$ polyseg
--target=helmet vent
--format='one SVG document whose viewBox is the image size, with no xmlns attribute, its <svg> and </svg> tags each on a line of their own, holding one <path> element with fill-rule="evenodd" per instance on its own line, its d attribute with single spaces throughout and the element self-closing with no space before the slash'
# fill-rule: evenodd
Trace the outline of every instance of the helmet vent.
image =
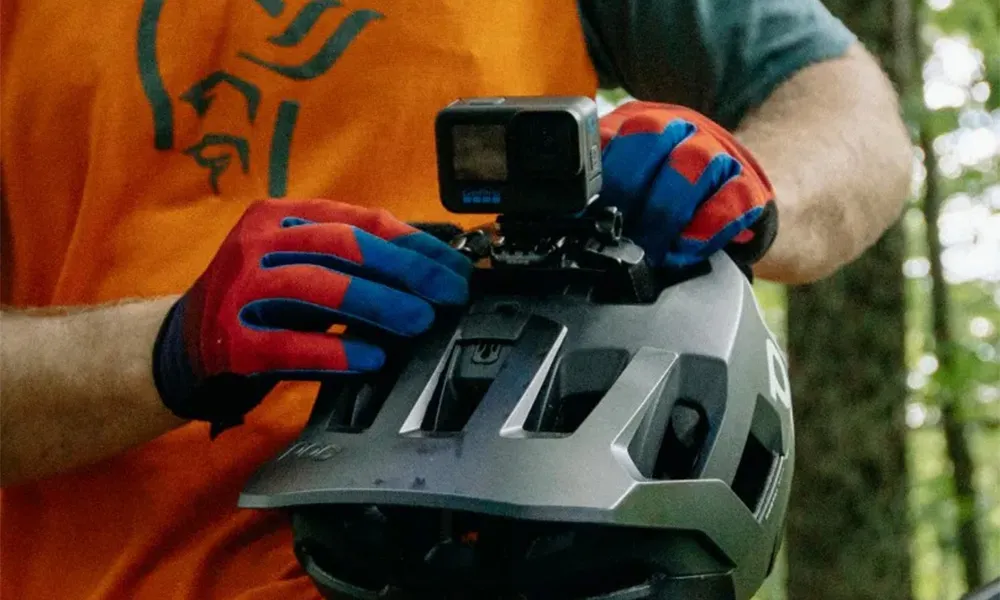
<svg viewBox="0 0 1000 600">
<path fill-rule="evenodd" d="M 511 351 L 511 344 L 495 341 L 478 341 L 458 345 L 449 359 L 450 363 L 446 371 L 451 376 L 442 378 L 438 388 L 429 405 L 422 421 L 421 431 L 438 433 L 457 433 L 464 428 L 501 370 Z"/>
<path fill-rule="evenodd" d="M 681 357 L 676 368 L 671 369 L 656 398 L 652 398 L 628 444 L 628 454 L 635 468 L 643 478 L 655 480 L 688 480 L 700 477 L 717 436 L 725 404 L 725 388 L 727 377 L 725 365 L 716 359 L 694 356 Z"/>
<path fill-rule="evenodd" d="M 333 406 L 326 430 L 344 433 L 359 433 L 370 427 L 378 413 L 388 392 L 385 385 L 380 385 L 372 381 L 354 380 L 335 385 L 323 385 L 317 399 L 317 406 Z"/>
<path fill-rule="evenodd" d="M 772 470 L 777 458 L 774 453 L 770 451 L 751 433 L 748 437 L 732 486 L 735 493 L 752 512 L 756 512 L 760 505 Z"/>
<path fill-rule="evenodd" d="M 676 480 L 693 478 L 695 474 L 695 467 L 704 445 L 708 431 L 708 422 L 702 407 L 693 401 L 681 397 L 673 406 L 667 428 L 652 473 L 654 479 L 672 479 Z"/>
<path fill-rule="evenodd" d="M 361 433 L 370 428 L 399 379 L 401 367 L 406 362 L 398 356 L 389 361 L 382 370 L 373 374 L 337 378 L 325 381 L 321 384 L 310 421 L 326 420 L 326 431 L 341 433 Z"/>
<path fill-rule="evenodd" d="M 557 367 L 529 411 L 523 427 L 525 431 L 568 435 L 576 431 L 610 389 L 627 366 L 630 356 L 627 350 L 614 348 L 600 348 L 569 352 L 561 357 Z"/>
<path fill-rule="evenodd" d="M 743 503 L 755 514 L 768 504 L 765 500 L 779 460 L 779 453 L 771 448 L 779 438 L 775 429 L 780 430 L 780 423 L 776 421 L 777 417 L 773 407 L 760 395 L 757 400 L 751 428 L 731 487 Z"/>
</svg>

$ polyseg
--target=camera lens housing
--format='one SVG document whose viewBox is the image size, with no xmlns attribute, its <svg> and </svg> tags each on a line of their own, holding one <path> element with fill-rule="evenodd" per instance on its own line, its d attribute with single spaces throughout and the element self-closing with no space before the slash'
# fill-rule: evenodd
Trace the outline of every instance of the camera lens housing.
<svg viewBox="0 0 1000 600">
<path fill-rule="evenodd" d="M 574 214 L 586 208 L 598 196 L 601 185 L 601 155 L 596 102 L 586 97 L 506 97 L 502 98 L 475 98 L 456 101 L 438 113 L 435 126 L 441 200 L 446 209 L 454 213 L 526 215 L 561 215 Z"/>
<path fill-rule="evenodd" d="M 526 177 L 545 179 L 568 179 L 578 174 L 582 167 L 578 124 L 573 115 L 565 112 L 545 110 L 519 113 L 512 118 L 508 128 L 508 146 L 511 150 L 512 170 Z"/>
</svg>

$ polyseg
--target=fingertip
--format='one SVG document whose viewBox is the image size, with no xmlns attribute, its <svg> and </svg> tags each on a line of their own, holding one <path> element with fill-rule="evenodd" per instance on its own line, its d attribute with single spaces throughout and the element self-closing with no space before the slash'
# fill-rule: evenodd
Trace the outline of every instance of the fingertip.
<svg viewBox="0 0 1000 600">
<path fill-rule="evenodd" d="M 438 265 L 434 265 L 425 271 L 424 275 L 414 281 L 415 287 L 415 292 L 432 303 L 440 305 L 463 305 L 469 300 L 469 280 L 467 276 L 462 276 L 450 269 L 444 268 Z"/>
<path fill-rule="evenodd" d="M 395 329 L 402 334 L 408 336 L 418 335 L 428 330 L 434 322 L 435 314 L 433 307 L 427 302 L 415 296 L 404 294 L 399 303 L 399 312 L 395 320 Z"/>
<path fill-rule="evenodd" d="M 468 279 L 471 276 L 474 266 L 472 259 L 456 250 L 452 249 L 450 250 L 448 266 L 460 276 L 464 279 Z"/>
<path fill-rule="evenodd" d="M 398 246 L 421 254 L 439 262 L 463 277 L 468 277 L 471 273 L 473 266 L 472 261 L 467 257 L 447 243 L 424 231 L 415 229 L 413 232 L 394 239 L 392 243 Z"/>
<path fill-rule="evenodd" d="M 342 343 L 347 363 L 347 367 L 349 371 L 358 372 L 370 372 L 379 370 L 384 366 L 386 359 L 385 352 L 380 348 L 371 344 L 358 340 L 350 339 L 343 339 Z"/>
<path fill-rule="evenodd" d="M 450 246 L 421 231 L 386 242 L 360 230 L 356 236 L 364 267 L 377 273 L 383 281 L 388 280 L 395 287 L 417 295 L 436 304 L 452 304 L 465 302 L 468 297 L 468 281 L 472 268 L 472 262 Z"/>
<path fill-rule="evenodd" d="M 433 307 L 425 300 L 409 293 L 403 292 L 366 279 L 354 278 L 344 296 L 340 309 L 347 314 L 387 330 L 395 334 L 410 337 L 426 331 L 434 321 L 435 316 Z"/>
<path fill-rule="evenodd" d="M 284 228 L 294 227 L 304 225 L 315 224 L 315 222 L 310 220 L 299 217 L 293 216 L 287 216 L 282 219 L 281 223 L 281 227 Z"/>
</svg>

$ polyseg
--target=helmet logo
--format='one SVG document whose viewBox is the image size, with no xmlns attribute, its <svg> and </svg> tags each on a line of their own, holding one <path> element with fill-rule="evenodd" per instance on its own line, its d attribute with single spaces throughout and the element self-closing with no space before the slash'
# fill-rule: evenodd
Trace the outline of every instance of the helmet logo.
<svg viewBox="0 0 1000 600">
<path fill-rule="evenodd" d="M 782 352 L 772 338 L 768 337 L 766 343 L 769 378 L 770 390 L 770 396 L 780 401 L 786 408 L 791 409 L 791 396 L 787 371 Z"/>
<path fill-rule="evenodd" d="M 501 345 L 497 343 L 479 343 L 474 349 L 472 357 L 473 364 L 488 365 L 495 363 L 499 358 L 501 354 Z"/>
<path fill-rule="evenodd" d="M 282 454 L 278 457 L 277 462 L 289 457 L 301 459 L 309 459 L 317 461 L 324 461 L 329 459 L 340 453 L 344 448 L 335 444 L 321 444 L 309 442 L 297 441 Z"/>
</svg>

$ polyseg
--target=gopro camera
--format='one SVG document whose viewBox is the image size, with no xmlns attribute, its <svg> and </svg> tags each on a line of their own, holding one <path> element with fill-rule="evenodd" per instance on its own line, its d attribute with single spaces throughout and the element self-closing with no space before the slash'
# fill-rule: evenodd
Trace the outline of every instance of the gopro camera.
<svg viewBox="0 0 1000 600">
<path fill-rule="evenodd" d="M 440 111 L 435 122 L 440 193 L 443 206 L 452 213 L 504 214 L 509 215 L 566 215 L 581 212 L 598 196 L 601 186 L 601 151 L 596 103 L 588 97 L 498 97 L 459 99 Z"/>
</svg>

